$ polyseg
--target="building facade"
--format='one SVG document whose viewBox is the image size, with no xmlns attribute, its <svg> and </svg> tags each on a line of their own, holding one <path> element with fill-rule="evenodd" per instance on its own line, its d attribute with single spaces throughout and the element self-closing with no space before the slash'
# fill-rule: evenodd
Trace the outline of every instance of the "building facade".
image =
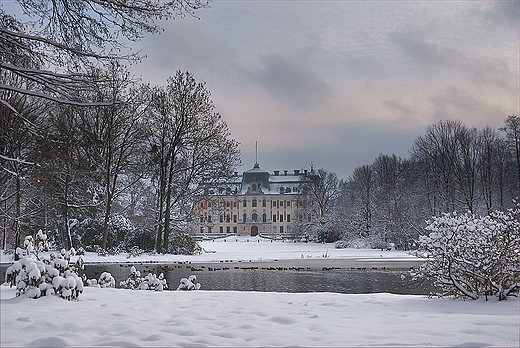
<svg viewBox="0 0 520 348">
<path fill-rule="evenodd" d="M 196 197 L 193 218 L 193 235 L 198 238 L 210 238 L 229 235 L 252 236 L 259 235 L 276 238 L 291 238 L 291 223 L 298 217 L 298 213 L 307 203 L 301 188 L 306 170 L 294 170 L 291 174 L 287 171 L 274 171 L 272 175 L 255 163 L 253 168 L 244 172 L 241 176 L 236 173 L 232 181 L 223 183 L 216 188 L 208 191 L 204 196 Z"/>
</svg>

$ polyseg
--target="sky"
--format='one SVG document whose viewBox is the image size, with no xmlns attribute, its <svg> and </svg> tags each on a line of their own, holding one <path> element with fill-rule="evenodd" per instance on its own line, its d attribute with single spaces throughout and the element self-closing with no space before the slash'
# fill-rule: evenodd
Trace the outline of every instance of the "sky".
<svg viewBox="0 0 520 348">
<path fill-rule="evenodd" d="M 381 153 L 407 157 L 415 139 L 423 133 L 426 126 L 442 119 L 460 119 L 468 125 L 480 128 L 484 126 L 501 127 L 507 115 L 519 113 L 519 1 L 509 1 L 225 1 L 215 0 L 209 8 L 196 10 L 196 16 L 160 22 L 164 30 L 160 35 L 148 35 L 132 47 L 148 56 L 140 63 L 129 66 L 131 72 L 154 85 L 165 85 L 167 77 L 175 74 L 177 70 L 190 71 L 199 82 L 205 82 L 218 112 L 228 123 L 232 138 L 240 142 L 243 164 L 237 168 L 240 172 L 252 168 L 255 161 L 255 142 L 258 142 L 258 163 L 269 172 L 314 167 L 336 172 L 340 178 L 347 178 L 356 167 L 371 163 Z"/>
</svg>

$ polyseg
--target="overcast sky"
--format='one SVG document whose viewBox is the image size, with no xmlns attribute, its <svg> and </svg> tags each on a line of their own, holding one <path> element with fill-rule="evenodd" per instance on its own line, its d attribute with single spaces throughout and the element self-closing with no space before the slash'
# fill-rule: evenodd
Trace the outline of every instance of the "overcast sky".
<svg viewBox="0 0 520 348">
<path fill-rule="evenodd" d="M 356 167 L 371 163 L 379 153 L 394 154 L 406 158 L 415 138 L 423 133 L 427 125 L 442 119 L 460 119 L 468 125 L 502 127 L 505 116 L 519 113 L 519 2 L 435 1 L 365 1 L 216 1 L 209 8 L 196 11 L 198 18 L 189 17 L 162 22 L 164 33 L 149 36 L 134 46 L 148 56 L 143 62 L 129 68 L 148 83 L 165 85 L 167 77 L 179 70 L 192 72 L 199 82 L 205 81 L 218 111 L 228 123 L 232 137 L 241 143 L 242 161 L 241 171 L 251 168 L 255 161 L 255 141 L 258 141 L 258 159 L 261 167 L 269 171 L 309 168 L 309 164 L 335 172 L 342 178 L 348 177 Z"/>
</svg>

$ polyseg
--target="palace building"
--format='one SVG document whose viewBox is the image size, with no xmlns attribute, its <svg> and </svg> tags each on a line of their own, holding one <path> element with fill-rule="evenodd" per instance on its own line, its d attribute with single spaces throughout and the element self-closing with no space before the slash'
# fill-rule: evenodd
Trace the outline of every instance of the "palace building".
<svg viewBox="0 0 520 348">
<path fill-rule="evenodd" d="M 271 174 L 261 168 L 257 162 L 253 168 L 244 172 L 240 177 L 237 172 L 231 181 L 220 184 L 217 188 L 208 190 L 207 194 L 196 198 L 193 216 L 193 235 L 197 238 L 211 238 L 230 235 L 251 236 L 259 235 L 274 238 L 291 238 L 291 223 L 298 215 L 298 210 L 307 203 L 301 187 L 306 170 L 295 170 L 290 173 L 286 170 L 282 173 L 275 171 Z"/>
</svg>

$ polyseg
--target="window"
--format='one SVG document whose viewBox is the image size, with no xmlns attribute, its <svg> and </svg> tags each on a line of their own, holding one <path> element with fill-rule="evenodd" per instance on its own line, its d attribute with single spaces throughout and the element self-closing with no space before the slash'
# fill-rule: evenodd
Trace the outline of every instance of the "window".
<svg viewBox="0 0 520 348">
<path fill-rule="evenodd" d="M 211 202 L 208 202 L 208 207 L 211 208 Z"/>
<path fill-rule="evenodd" d="M 234 215 L 233 218 L 233 222 L 236 223 L 237 221 L 237 215 Z"/>
<path fill-rule="evenodd" d="M 289 214 L 287 214 L 287 222 L 291 222 L 291 215 Z"/>
<path fill-rule="evenodd" d="M 256 192 L 257 191 L 257 187 L 256 183 L 253 183 L 252 186 L 252 192 Z"/>
<path fill-rule="evenodd" d="M 235 200 L 233 203 L 233 207 L 236 208 L 237 207 L 237 203 Z"/>
<path fill-rule="evenodd" d="M 252 207 L 257 207 L 257 201 L 258 200 L 254 199 L 252 201 Z"/>
<path fill-rule="evenodd" d="M 276 201 L 273 200 L 272 202 L 272 206 L 275 207 L 276 207 Z"/>
<path fill-rule="evenodd" d="M 204 204 L 202 201 L 200 204 L 201 209 L 202 208 L 204 208 Z"/>
<path fill-rule="evenodd" d="M 236 234 L 237 232 L 237 227 L 235 227 L 237 226 L 233 227 L 233 233 Z"/>
<path fill-rule="evenodd" d="M 279 217 L 279 222 L 283 222 L 283 216 L 281 213 Z"/>
<path fill-rule="evenodd" d="M 262 222 L 265 222 L 263 223 L 267 222 L 266 219 L 266 215 L 267 214 L 263 213 L 262 218 Z"/>
<path fill-rule="evenodd" d="M 208 215 L 208 222 L 211 223 L 212 222 L 211 215 Z"/>
<path fill-rule="evenodd" d="M 219 222 L 222 223 L 224 221 L 224 217 L 221 215 L 220 214 Z"/>
<path fill-rule="evenodd" d="M 256 222 L 257 220 L 257 213 L 252 213 L 252 221 Z"/>
<path fill-rule="evenodd" d="M 223 233 L 223 226 L 220 226 L 220 233 Z"/>
<path fill-rule="evenodd" d="M 200 222 L 203 223 L 204 221 L 204 217 L 202 216 L 200 216 Z"/>
<path fill-rule="evenodd" d="M 280 234 L 284 233 L 284 229 L 283 226 L 280 226 L 279 228 Z"/>
<path fill-rule="evenodd" d="M 228 213 L 226 220 L 226 222 L 228 222 L 229 224 L 230 220 L 230 216 Z"/>
<path fill-rule="evenodd" d="M 228 201 L 227 203 L 226 201 L 226 205 L 229 209 L 230 205 L 230 202 Z"/>
<path fill-rule="evenodd" d="M 273 222 L 276 222 L 276 214 L 274 214 L 273 217 Z"/>
<path fill-rule="evenodd" d="M 247 216 L 245 212 L 243 215 L 243 222 L 245 223 L 247 220 Z"/>
<path fill-rule="evenodd" d="M 208 227 L 208 233 L 212 233 L 212 227 Z"/>
<path fill-rule="evenodd" d="M 229 233 L 230 233 L 230 228 L 228 225 L 226 228 L 226 232 Z"/>
<path fill-rule="evenodd" d="M 200 227 L 200 234 L 203 234 L 204 232 L 204 228 L 202 227 Z"/>
<path fill-rule="evenodd" d="M 266 207 L 266 199 L 263 199 L 262 203 L 262 207 Z"/>
<path fill-rule="evenodd" d="M 243 201 L 243 207 L 247 207 L 247 202 L 245 198 Z"/>
<path fill-rule="evenodd" d="M 287 201 L 287 206 L 290 207 L 291 205 L 291 201 L 289 201 L 291 200 Z"/>
</svg>

